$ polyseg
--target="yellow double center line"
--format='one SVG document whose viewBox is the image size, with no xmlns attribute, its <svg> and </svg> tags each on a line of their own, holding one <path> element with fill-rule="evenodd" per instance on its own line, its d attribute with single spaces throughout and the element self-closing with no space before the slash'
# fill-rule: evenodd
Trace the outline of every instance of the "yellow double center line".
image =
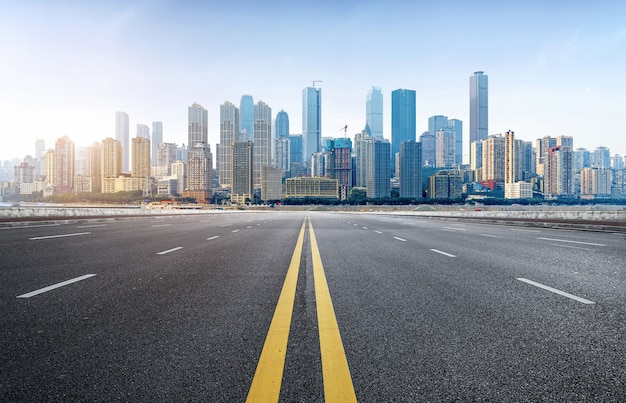
<svg viewBox="0 0 626 403">
<path fill-rule="evenodd" d="M 306 220 L 302 225 L 294 252 L 258 364 L 247 398 L 247 402 L 278 402 L 280 393 L 289 334 L 305 232 Z M 318 322 L 325 402 L 357 402 L 356 397 L 330 295 L 314 231 L 309 218 L 309 233 L 312 256 Z"/>
</svg>

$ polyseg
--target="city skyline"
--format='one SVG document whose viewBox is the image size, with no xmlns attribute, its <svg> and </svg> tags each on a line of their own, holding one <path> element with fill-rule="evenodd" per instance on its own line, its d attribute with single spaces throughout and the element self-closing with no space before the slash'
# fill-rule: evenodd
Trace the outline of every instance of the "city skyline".
<svg viewBox="0 0 626 403">
<path fill-rule="evenodd" d="M 626 14 L 626 5 L 612 0 L 596 3 L 570 2 L 567 7 L 532 2 L 522 5 L 495 5 L 485 2 L 469 5 L 456 1 L 433 5 L 393 2 L 383 4 L 372 2 L 319 3 L 313 11 L 301 5 L 284 4 L 280 10 L 246 2 L 241 10 L 229 4 L 179 5 L 166 2 L 146 3 L 66 4 L 28 1 L 0 6 L 0 33 L 3 64 L 0 68 L 0 133 L 5 142 L 0 150 L 0 161 L 35 154 L 35 140 L 44 139 L 49 150 L 57 139 L 67 134 L 79 148 L 115 135 L 115 111 L 128 113 L 131 126 L 163 121 L 163 142 L 187 143 L 186 107 L 197 102 L 208 111 L 208 143 L 219 144 L 219 106 L 226 100 L 237 102 L 245 93 L 289 114 L 292 134 L 301 134 L 301 91 L 315 80 L 323 91 L 322 137 L 343 137 L 342 128 L 347 125 L 350 138 L 366 126 L 365 99 L 372 86 L 381 87 L 384 101 L 384 138 L 391 139 L 391 92 L 401 87 L 416 90 L 417 134 L 426 130 L 429 116 L 446 115 L 467 122 L 464 134 L 464 156 L 469 152 L 469 76 L 477 70 L 489 75 L 489 135 L 512 130 L 524 140 L 563 135 L 574 136 L 576 148 L 608 147 L 612 154 L 626 155 L 624 106 L 626 102 L 626 84 L 620 76 L 626 68 L 626 25 L 620 16 Z M 270 29 L 257 33 L 244 23 L 265 15 Z M 261 53 L 249 38 L 259 35 L 272 50 Z M 492 23 L 476 29 L 473 19 L 486 16 Z M 442 30 L 435 17 L 446 11 L 446 30 Z M 399 15 L 420 23 L 396 24 Z M 232 15 L 242 22 L 237 30 L 232 29 Z M 373 21 L 378 22 L 370 30 L 362 29 Z M 506 22 L 501 29 L 495 29 L 498 21 Z M 317 18 L 299 18 L 312 12 Z M 368 54 L 367 64 L 357 62 Z M 191 62 L 186 53 L 198 55 Z M 202 46 L 204 56 L 194 50 Z M 226 31 L 230 40 L 222 41 Z"/>
</svg>

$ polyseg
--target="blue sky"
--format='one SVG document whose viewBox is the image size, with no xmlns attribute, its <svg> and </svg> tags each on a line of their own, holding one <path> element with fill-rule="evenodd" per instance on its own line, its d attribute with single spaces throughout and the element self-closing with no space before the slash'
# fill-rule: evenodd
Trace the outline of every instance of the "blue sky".
<svg viewBox="0 0 626 403">
<path fill-rule="evenodd" d="M 219 105 L 227 100 L 237 104 L 244 93 L 272 106 L 274 117 L 282 108 L 289 113 L 291 133 L 301 133 L 301 90 L 313 80 L 322 80 L 322 135 L 340 137 L 345 124 L 351 137 L 365 126 L 365 96 L 372 86 L 383 87 L 385 137 L 390 138 L 391 91 L 403 87 L 417 91 L 417 134 L 427 130 L 427 117 L 440 114 L 463 120 L 465 142 L 469 134 L 469 76 L 480 69 L 489 76 L 489 134 L 513 130 L 519 138 L 529 141 L 543 136 L 571 135 L 576 147 L 608 146 L 613 154 L 626 154 L 626 1 L 472 1 L 359 1 L 193 2 L 161 1 L 25 1 L 0 3 L 0 160 L 34 154 L 35 138 L 45 138 L 47 147 L 52 147 L 56 138 L 66 134 L 80 147 L 113 135 L 116 110 L 129 113 L 133 137 L 138 123 L 163 122 L 165 142 L 187 143 L 187 107 L 196 101 L 209 110 L 209 137 L 213 151 L 219 139 Z"/>
</svg>

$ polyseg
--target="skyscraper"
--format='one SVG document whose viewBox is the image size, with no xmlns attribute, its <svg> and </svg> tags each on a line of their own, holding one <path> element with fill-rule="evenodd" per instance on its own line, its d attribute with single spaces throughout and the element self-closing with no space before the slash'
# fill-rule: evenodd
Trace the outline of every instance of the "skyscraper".
<svg viewBox="0 0 626 403">
<path fill-rule="evenodd" d="M 242 204 L 252 201 L 254 189 L 253 178 L 253 153 L 254 143 L 249 140 L 244 142 L 233 142 L 230 149 L 232 156 L 232 178 L 231 201 L 235 203 Z"/>
<path fill-rule="evenodd" d="M 276 139 L 289 137 L 289 118 L 287 112 L 282 110 L 277 113 L 276 117 L 275 128 L 276 132 L 275 135 Z"/>
<path fill-rule="evenodd" d="M 153 163 L 157 161 L 157 152 L 158 148 L 163 142 L 163 127 L 162 122 L 152 122 L 152 133 L 151 144 L 152 150 L 151 155 L 151 159 Z"/>
<path fill-rule="evenodd" d="M 289 135 L 289 140 L 290 144 L 289 147 L 289 156 L 290 164 L 296 163 L 301 164 L 303 161 L 303 136 L 300 134 Z"/>
<path fill-rule="evenodd" d="M 418 142 L 411 141 L 400 143 L 399 166 L 399 193 L 400 197 L 409 198 L 422 198 L 422 181 L 421 177 L 422 173 L 422 144 Z"/>
<path fill-rule="evenodd" d="M 436 136 L 437 132 L 441 129 L 448 128 L 449 122 L 447 116 L 440 115 L 436 115 L 428 118 L 428 132 Z"/>
<path fill-rule="evenodd" d="M 136 137 L 141 137 L 150 140 L 150 129 L 147 125 L 143 124 L 137 124 L 137 130 Z"/>
<path fill-rule="evenodd" d="M 373 137 L 364 129 L 363 131 L 355 135 L 355 152 L 356 158 L 355 171 L 355 186 L 360 187 L 366 187 L 367 185 L 368 150 L 369 143 L 373 142 Z"/>
<path fill-rule="evenodd" d="M 116 112 L 116 124 L 115 139 L 119 141 L 122 148 L 122 168 L 123 172 L 129 172 L 130 168 L 130 150 L 129 123 L 129 119 L 128 115 L 124 112 Z"/>
<path fill-rule="evenodd" d="M 303 154 L 303 160 L 309 165 L 311 155 L 321 151 L 321 88 L 312 87 L 308 87 L 303 90 L 303 100 L 302 104 L 303 108 L 302 117 Z"/>
<path fill-rule="evenodd" d="M 235 105 L 227 100 L 224 104 L 220 105 L 220 151 L 227 151 L 225 152 L 219 152 L 218 170 L 219 174 L 219 182 L 221 187 L 231 188 L 232 182 L 232 153 L 230 152 L 232 143 L 236 141 L 240 131 L 240 111 Z"/>
<path fill-rule="evenodd" d="M 101 144 L 95 141 L 91 146 L 87 147 L 85 151 L 86 162 L 85 167 L 86 172 L 86 176 L 92 178 L 92 188 L 93 192 L 101 192 L 101 181 L 102 177 L 101 172 L 102 166 L 101 159 L 102 155 L 102 151 Z"/>
<path fill-rule="evenodd" d="M 272 117 L 272 111 L 270 107 L 261 100 L 254 105 L 254 179 L 254 188 L 261 188 L 261 182 L 262 166 L 271 166 L 271 139 Z"/>
<path fill-rule="evenodd" d="M 401 142 L 416 141 L 416 93 L 414 90 L 402 89 L 397 89 L 392 92 L 392 116 L 391 153 L 390 157 L 391 163 L 391 172 L 395 172 L 395 156 L 399 151 Z"/>
<path fill-rule="evenodd" d="M 481 141 L 487 138 L 488 134 L 488 76 L 482 71 L 476 71 L 470 78 L 470 142 Z"/>
<path fill-rule="evenodd" d="M 250 95 L 242 95 L 240 103 L 240 111 L 241 115 L 240 130 L 241 134 L 239 138 L 236 138 L 232 141 L 254 141 L 254 106 L 253 97 Z M 225 144 L 224 147 L 229 147 L 229 145 Z"/>
<path fill-rule="evenodd" d="M 447 127 L 438 130 L 436 134 L 436 168 L 452 168 L 456 165 L 455 161 L 456 151 L 455 132 L 451 129 Z"/>
<path fill-rule="evenodd" d="M 346 138 L 338 138 L 340 139 L 327 140 L 326 144 L 327 158 L 327 167 L 326 172 L 328 177 L 338 180 L 339 192 L 339 196 L 341 200 L 346 200 L 350 190 L 353 186 L 352 179 L 352 144 L 350 139 Z"/>
<path fill-rule="evenodd" d="M 496 135 L 491 135 L 482 141 L 482 181 L 490 181 L 489 186 L 493 191 L 495 186 L 503 184 L 505 171 L 505 138 L 500 134 Z"/>
<path fill-rule="evenodd" d="M 372 89 L 368 92 L 366 100 L 366 126 L 369 130 L 370 135 L 376 138 L 383 138 L 383 96 L 381 87 L 372 87 Z"/>
<path fill-rule="evenodd" d="M 573 188 L 573 178 L 574 174 L 573 167 L 573 151 L 568 147 L 563 147 L 557 146 L 549 149 L 548 154 L 545 160 L 544 187 L 544 194 L 546 198 L 567 197 L 571 197 L 574 195 Z"/>
<path fill-rule="evenodd" d="M 117 178 L 123 171 L 123 150 L 119 140 L 108 137 L 101 142 L 101 178 Z"/>
<path fill-rule="evenodd" d="M 368 198 L 379 198 L 390 197 L 390 165 L 389 161 L 390 149 L 389 141 L 385 139 L 374 139 L 368 143 L 368 148 L 367 153 L 368 157 L 367 168 L 367 189 L 366 194 Z"/>
<path fill-rule="evenodd" d="M 55 193 L 68 193 L 72 191 L 75 172 L 75 148 L 74 144 L 66 135 L 56 140 L 55 144 L 54 161 L 54 167 L 53 184 L 55 189 Z"/>
<path fill-rule="evenodd" d="M 212 156 L 210 146 L 206 143 L 197 142 L 195 147 L 189 149 L 187 167 L 187 189 L 182 193 L 184 197 L 192 197 L 199 203 L 205 203 L 210 202 L 212 195 Z"/>
<path fill-rule="evenodd" d="M 454 132 L 455 144 L 455 161 L 456 165 L 461 165 L 463 162 L 463 136 L 462 121 L 458 119 L 448 119 L 448 128 Z"/>
<path fill-rule="evenodd" d="M 435 134 L 428 131 L 420 134 L 420 140 L 422 151 L 422 161 L 424 166 L 435 166 L 436 162 L 436 141 Z"/>
<path fill-rule="evenodd" d="M 204 149 L 204 145 L 208 143 L 208 111 L 195 102 L 192 106 L 188 107 L 188 150 L 189 152 L 195 148 Z"/>
<path fill-rule="evenodd" d="M 131 152 L 132 152 L 131 167 L 131 177 L 146 178 L 150 176 L 151 168 L 151 151 L 150 140 L 144 137 L 138 136 L 132 139 Z"/>
</svg>

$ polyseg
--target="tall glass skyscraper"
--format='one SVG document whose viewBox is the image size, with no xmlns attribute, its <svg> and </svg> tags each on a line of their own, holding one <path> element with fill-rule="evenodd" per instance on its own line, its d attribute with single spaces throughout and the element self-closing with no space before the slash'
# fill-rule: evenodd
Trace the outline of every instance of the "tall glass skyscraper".
<svg viewBox="0 0 626 403">
<path fill-rule="evenodd" d="M 192 106 L 188 107 L 188 150 L 190 151 L 194 148 L 198 147 L 204 150 L 204 145 L 208 144 L 208 111 L 195 102 Z"/>
<path fill-rule="evenodd" d="M 312 87 L 308 87 L 303 90 L 303 103 L 302 124 L 303 146 L 303 157 L 306 164 L 310 164 L 310 159 L 311 155 L 321 151 L 321 88 Z"/>
<path fill-rule="evenodd" d="M 391 149 L 391 172 L 395 172 L 395 156 L 400 150 L 400 144 L 407 141 L 416 141 L 416 93 L 414 90 L 402 89 L 397 89 L 392 92 L 392 118 Z"/>
<path fill-rule="evenodd" d="M 240 126 L 241 134 L 240 139 L 236 139 L 233 141 L 254 141 L 254 106 L 253 97 L 250 95 L 242 95 L 240 103 L 240 111 L 241 121 Z"/>
<path fill-rule="evenodd" d="M 488 137 L 488 76 L 481 71 L 476 71 L 470 78 L 470 143 L 477 141 L 482 141 Z"/>
<path fill-rule="evenodd" d="M 282 110 L 276 114 L 275 129 L 276 130 L 275 137 L 278 138 L 285 138 L 289 136 L 289 118 L 287 112 Z"/>
<path fill-rule="evenodd" d="M 116 128 L 115 139 L 119 141 L 121 145 L 122 149 L 123 158 L 122 159 L 123 167 L 122 165 L 123 172 L 130 172 L 130 149 L 129 126 L 129 117 L 127 113 L 123 112 L 116 112 Z"/>
<path fill-rule="evenodd" d="M 372 87 L 371 91 L 368 92 L 366 100 L 366 125 L 369 134 L 375 138 L 383 138 L 383 97 L 381 87 Z"/>
<path fill-rule="evenodd" d="M 163 127 L 162 122 L 152 122 L 152 140 L 151 138 L 152 153 L 151 157 L 153 162 L 157 161 L 157 152 L 158 148 L 163 142 Z"/>
</svg>

